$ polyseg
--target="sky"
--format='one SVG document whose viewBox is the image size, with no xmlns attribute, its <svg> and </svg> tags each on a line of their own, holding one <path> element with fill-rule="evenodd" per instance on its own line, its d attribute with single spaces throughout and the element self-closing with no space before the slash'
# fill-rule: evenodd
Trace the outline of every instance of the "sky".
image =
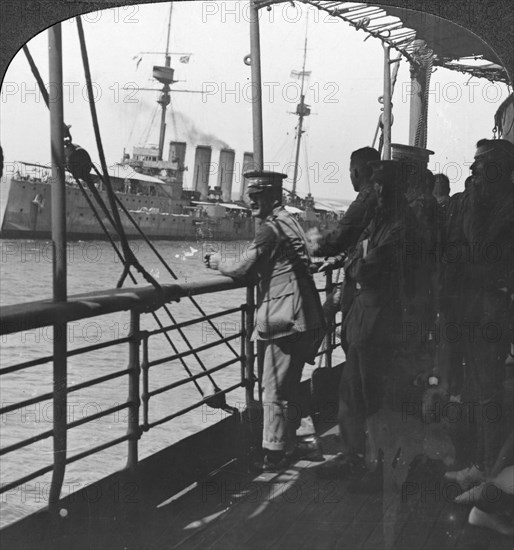
<svg viewBox="0 0 514 550">
<path fill-rule="evenodd" d="M 306 27 L 308 40 L 306 67 L 312 74 L 306 85 L 306 103 L 311 104 L 312 115 L 306 119 L 298 189 L 301 195 L 310 191 L 317 197 L 352 200 L 355 195 L 348 176 L 349 155 L 353 150 L 372 144 L 380 111 L 378 97 L 382 95 L 383 53 L 381 42 L 343 22 L 305 5 L 293 7 L 288 3 L 274 6 L 271 11 L 261 10 L 260 26 L 261 34 L 264 126 L 264 160 L 268 167 L 292 176 L 297 118 L 293 115 L 300 96 L 300 81 L 291 77 L 291 70 L 301 70 Z M 212 145 L 215 172 L 220 147 L 232 147 L 236 152 L 235 190 L 239 185 L 243 152 L 252 150 L 250 67 L 242 61 L 250 52 L 248 2 L 177 2 L 173 6 L 170 51 L 179 54 L 192 53 L 188 64 L 179 62 L 181 55 L 172 55 L 171 65 L 175 68 L 176 89 L 198 90 L 206 93 L 172 93 L 172 110 L 168 115 L 166 140 L 188 141 L 184 186 L 189 187 L 193 174 L 195 145 Z M 158 143 L 159 115 L 156 92 L 145 92 L 137 88 L 159 88 L 151 77 L 153 64 L 163 65 L 170 3 L 158 3 L 104 10 L 82 16 L 104 148 L 109 166 L 120 160 L 124 149 L 130 153 L 133 146 Z M 453 193 L 462 190 L 472 161 L 476 140 L 492 136 L 494 114 L 508 94 L 507 86 L 438 67 L 431 80 L 427 147 L 435 152 L 428 168 L 449 175 Z M 0 107 L 0 136 L 6 164 L 0 190 L 3 204 L 17 160 L 45 164 L 50 162 L 49 115 L 21 50 L 10 64 L 2 85 Z M 86 92 L 75 20 L 63 21 L 64 113 L 66 123 L 71 125 L 72 140 L 88 150 L 94 162 L 98 160 Z M 401 62 L 393 98 L 392 142 L 408 143 L 410 74 L 407 61 Z M 27 44 L 44 79 L 48 82 L 48 36 L 45 30 Z M 210 184 L 214 186 L 217 175 L 212 174 Z"/>
</svg>

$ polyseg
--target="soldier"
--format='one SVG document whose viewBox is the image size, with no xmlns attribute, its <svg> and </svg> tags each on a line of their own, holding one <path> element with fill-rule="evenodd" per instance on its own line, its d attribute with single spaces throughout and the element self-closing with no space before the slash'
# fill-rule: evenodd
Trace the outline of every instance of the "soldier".
<svg viewBox="0 0 514 550">
<path fill-rule="evenodd" d="M 393 161 L 378 161 L 371 164 L 373 168 L 372 179 L 375 183 L 378 205 L 372 221 L 362 234 L 354 251 L 347 261 L 346 271 L 357 284 L 357 293 L 344 323 L 349 347 L 340 386 L 339 421 L 343 452 L 333 461 L 317 469 L 321 477 L 359 477 L 366 472 L 365 460 L 366 420 L 381 409 L 384 387 L 384 378 L 388 370 L 393 351 L 400 341 L 401 323 L 401 296 L 406 274 L 404 261 L 406 236 L 408 232 L 409 212 L 400 182 L 400 163 Z"/>
<path fill-rule="evenodd" d="M 345 254 L 354 247 L 361 233 L 371 220 L 376 206 L 376 197 L 371 180 L 372 169 L 367 163 L 380 160 L 380 156 L 377 150 L 369 147 L 365 147 L 352 152 L 350 159 L 350 178 L 353 188 L 358 194 L 348 209 L 335 230 L 322 234 L 315 228 L 309 231 L 307 236 L 310 242 L 312 253 L 318 256 L 327 256 L 334 257 Z"/>
<path fill-rule="evenodd" d="M 327 256 L 325 263 L 320 269 L 321 271 L 329 267 L 335 268 L 342 265 L 346 256 L 353 250 L 362 232 L 368 225 L 373 217 L 377 202 L 376 196 L 371 179 L 372 169 L 368 163 L 380 160 L 380 155 L 378 151 L 370 147 L 365 147 L 352 152 L 350 159 L 350 178 L 353 188 L 358 194 L 345 213 L 335 230 L 322 234 L 315 228 L 307 233 L 311 254 L 318 256 Z M 355 282 L 346 276 L 343 285 L 341 300 L 341 308 L 344 316 L 349 309 L 355 293 Z M 347 349 L 345 338 L 342 334 L 342 347 Z M 330 305 L 326 305 L 327 309 L 330 309 Z"/>
<path fill-rule="evenodd" d="M 512 177 L 514 166 L 514 145 L 506 140 L 482 140 L 478 141 L 474 162 L 471 168 L 473 176 L 468 199 L 462 205 L 462 229 L 467 245 L 466 268 L 463 273 L 462 285 L 464 293 L 461 332 L 465 347 L 466 365 L 465 380 L 468 392 L 466 400 L 472 407 L 470 420 L 476 424 L 477 430 L 476 455 L 472 464 L 462 471 L 447 473 L 446 477 L 464 486 L 481 482 L 489 472 L 498 454 L 501 442 L 502 425 L 505 420 L 502 397 L 505 372 L 505 362 L 512 339 L 511 310 L 514 285 L 514 188 Z"/>
<path fill-rule="evenodd" d="M 305 235 L 300 225 L 282 206 L 282 181 L 284 174 L 257 171 L 246 173 L 252 216 L 262 220 L 254 240 L 238 262 L 222 262 L 219 253 L 206 257 L 206 266 L 234 278 L 249 281 L 258 280 L 257 306 L 254 338 L 263 342 L 263 393 L 264 421 L 263 446 L 265 453 L 263 468 L 268 471 L 278 471 L 288 465 L 288 458 L 294 447 L 295 432 L 301 421 L 298 404 L 298 392 L 304 363 L 313 361 L 325 330 L 325 324 L 319 296 L 310 272 L 310 262 Z"/>
<path fill-rule="evenodd" d="M 411 287 L 408 291 L 409 297 L 404 304 L 404 318 L 405 326 L 411 327 L 403 342 L 404 361 L 411 364 L 430 363 L 431 359 L 429 352 L 431 344 L 430 339 L 435 330 L 438 305 L 437 286 L 437 274 L 439 246 L 438 223 L 438 206 L 430 185 L 433 181 L 433 174 L 427 170 L 428 159 L 433 152 L 427 149 L 399 144 L 391 144 L 391 159 L 400 161 L 402 165 L 402 178 L 405 195 L 409 208 L 415 220 L 415 227 L 412 235 L 412 247 L 407 251 L 415 265 Z"/>
<path fill-rule="evenodd" d="M 442 173 L 440 173 L 435 175 L 435 178 L 433 194 L 437 201 L 440 206 L 444 209 L 448 207 L 450 200 L 450 185 L 448 176 Z"/>
</svg>

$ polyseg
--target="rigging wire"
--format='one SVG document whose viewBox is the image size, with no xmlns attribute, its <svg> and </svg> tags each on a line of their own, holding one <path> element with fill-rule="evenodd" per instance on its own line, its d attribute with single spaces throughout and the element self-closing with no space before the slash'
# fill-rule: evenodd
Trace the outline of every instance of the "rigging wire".
<svg viewBox="0 0 514 550">
<path fill-rule="evenodd" d="M 115 215 L 115 219 L 121 229 L 120 238 L 122 245 L 128 249 L 126 253 L 128 261 L 131 261 L 133 264 L 147 280 L 152 281 L 155 287 L 160 289 L 160 285 L 146 271 L 137 260 L 129 246 L 119 218 L 119 213 L 116 204 L 118 204 L 129 219 L 173 278 L 178 279 L 169 265 L 141 229 L 130 214 L 128 210 L 122 202 L 115 194 L 111 186 L 105 163 L 105 159 L 103 155 L 103 150 L 99 134 L 98 121 L 96 115 L 96 110 L 92 100 L 93 96 L 91 86 L 91 79 L 83 30 L 80 17 L 77 17 L 77 24 L 79 31 L 79 36 L 83 57 L 84 69 L 86 73 L 86 81 L 88 85 L 89 99 L 93 117 L 93 121 L 95 128 L 95 134 L 98 134 L 97 142 L 101 156 L 102 166 L 105 173 L 105 183 L 107 183 L 108 197 L 111 203 L 111 207 Z M 200 313 L 205 317 L 207 315 L 192 296 L 190 299 Z M 208 322 L 220 338 L 224 338 L 222 334 L 210 318 Z M 225 343 L 238 358 L 238 353 L 229 342 Z M 128 272 L 128 268 L 126 266 L 119 282 L 124 280 Z M 187 345 L 192 349 L 191 345 L 179 329 Z M 220 389 L 214 384 L 216 392 Z M 198 361 L 202 364 L 199 359 L 195 353 Z M 166 306 L 162 306 L 167 310 Z"/>
<path fill-rule="evenodd" d="M 145 146 L 147 145 L 149 136 L 154 124 L 155 119 L 160 108 L 156 105 L 154 108 L 153 114 L 151 119 L 148 125 L 144 130 L 143 132 L 143 136 L 142 145 Z"/>
<path fill-rule="evenodd" d="M 75 180 L 82 192 L 93 212 L 102 229 L 107 236 L 110 243 L 119 260 L 124 264 L 124 258 L 100 217 L 95 207 L 79 179 L 75 177 Z M 179 354 L 178 348 L 176 346 L 172 341 L 168 333 L 164 332 L 165 337 L 175 353 Z M 190 377 L 194 376 L 183 358 L 184 357 L 179 357 L 180 362 Z M 161 330 L 164 326 L 155 312 L 150 312 Z M 196 379 L 192 379 L 195 385 L 202 396 L 205 395 L 202 389 L 199 385 Z M 176 324 L 176 322 L 168 308 L 164 307 L 172 323 Z M 137 281 L 132 273 L 130 272 L 127 274 L 130 276 L 132 283 L 137 285 Z M 210 373 L 208 373 L 208 377 L 215 388 L 217 387 Z M 197 358 L 195 353 L 194 355 L 205 372 L 206 369 L 202 362 Z M 187 342 L 186 336 L 181 333 L 182 338 Z"/>
<path fill-rule="evenodd" d="M 49 103 L 49 95 L 47 90 L 44 84 L 38 69 L 27 46 L 23 44 L 23 50 L 27 59 L 32 72 L 35 78 L 43 98 L 47 107 L 50 108 Z M 64 139 L 71 141 L 71 135 L 69 131 L 70 127 L 63 123 Z"/>
<path fill-rule="evenodd" d="M 92 82 L 87 51 L 81 17 L 79 15 L 76 19 L 86 84 L 88 92 L 88 99 L 97 146 L 103 173 L 103 181 L 106 186 L 107 194 L 111 209 L 112 214 L 116 225 L 126 262 L 123 273 L 116 287 L 121 288 L 121 283 L 125 278 L 131 266 L 137 269 L 151 285 L 160 290 L 160 285 L 144 268 L 137 259 L 134 254 L 128 243 L 118 211 L 116 207 L 115 194 L 110 181 L 101 138 L 93 91 L 92 86 Z"/>
<path fill-rule="evenodd" d="M 306 174 L 308 193 L 311 194 L 310 178 L 309 173 L 308 153 L 308 149 L 307 142 L 308 136 L 307 132 L 306 132 L 303 143 L 304 147 L 304 151 L 306 168 Z"/>
<path fill-rule="evenodd" d="M 275 153 L 273 155 L 271 160 L 275 161 L 273 160 L 279 159 L 287 145 L 289 144 L 289 133 L 287 132 L 282 141 L 279 148 L 275 149 Z"/>
<path fill-rule="evenodd" d="M 178 134 L 176 115 L 174 107 L 173 109 L 173 105 L 171 97 L 170 96 L 170 113 L 173 131 L 174 139 L 178 140 L 179 132 Z"/>
<path fill-rule="evenodd" d="M 122 245 L 128 248 L 125 255 L 127 264 L 130 262 L 140 271 L 143 276 L 157 288 L 161 287 L 155 280 L 141 265 L 137 260 L 129 246 L 123 229 L 116 204 L 117 203 L 166 269 L 176 281 L 178 278 L 169 265 L 148 238 L 131 215 L 125 206 L 113 191 L 106 168 L 102 145 L 99 134 L 98 122 L 96 115 L 96 110 L 93 100 L 92 102 L 93 95 L 91 87 L 91 79 L 84 35 L 80 17 L 77 17 L 77 27 L 78 27 L 85 73 L 88 86 L 89 100 L 95 128 L 95 134 L 99 135 L 97 141 L 104 171 L 104 177 L 93 164 L 94 169 L 107 187 L 109 200 L 115 217 L 116 225 L 122 230 L 119 234 Z M 206 315 L 203 309 L 191 295 L 189 298 L 198 311 L 205 317 Z M 222 333 L 210 318 L 207 321 L 219 337 L 223 338 Z M 128 269 L 126 266 L 118 284 L 126 279 Z M 225 342 L 229 349 L 238 357 L 238 353 L 230 343 Z"/>
<path fill-rule="evenodd" d="M 80 188 L 105 234 L 124 265 L 124 272 L 119 282 L 123 282 L 128 275 L 136 285 L 137 284 L 133 274 L 129 271 L 131 256 L 125 258 L 118 249 L 104 224 L 101 219 L 94 205 L 88 196 L 86 191 L 79 181 L 75 178 Z M 173 278 L 177 280 L 178 278 L 169 265 L 144 233 L 126 208 L 110 187 L 114 199 L 125 213 L 129 219 Z M 121 224 L 117 207 L 114 209 L 117 215 L 119 223 L 113 218 L 101 196 L 92 181 L 86 181 L 88 187 L 104 212 L 108 220 L 117 232 Z M 25 53 L 48 108 L 48 93 L 41 78 L 38 70 L 33 61 L 28 48 L 24 47 Z M 91 165 L 101 180 L 107 190 L 109 191 L 110 181 L 107 174 L 105 178 L 100 172 L 95 165 L 91 163 Z M 189 298 L 198 311 L 205 317 L 206 313 L 196 301 L 193 297 L 189 296 Z M 221 391 L 215 382 L 210 373 L 206 374 L 214 387 L 215 395 Z M 211 319 L 207 319 L 208 322 L 219 337 L 223 338 L 222 334 Z M 178 329 L 187 346 L 193 351 L 193 348 L 182 330 Z M 197 353 L 193 353 L 196 359 L 204 371 L 207 370 Z M 176 353 L 178 353 L 178 351 L 167 333 L 163 333 Z M 238 353 L 229 342 L 224 342 L 237 358 Z M 163 306 L 174 325 L 176 322 L 173 317 L 167 306 Z M 179 358 L 191 378 L 192 374 L 182 358 Z M 155 312 L 152 312 L 158 325 L 163 328 L 162 324 L 156 316 Z M 203 397 L 204 394 L 197 382 L 193 380 L 199 391 Z M 89 97 L 93 97 L 91 87 L 88 87 Z M 77 17 L 77 26 L 81 29 L 81 22 Z M 85 41 L 82 41 L 80 45 L 85 47 Z M 87 63 L 87 51 L 84 56 Z M 69 130 L 69 126 L 65 126 L 66 130 Z M 98 148 L 101 149 L 101 141 Z M 146 272 L 142 272 L 143 276 L 145 276 Z M 162 287 L 156 283 L 158 288 Z M 90 74 L 88 69 L 89 77 L 90 84 Z M 103 154 L 103 148 L 100 153 Z M 89 69 L 88 63 L 86 68 Z M 79 38 L 81 34 L 79 30 Z"/>
<path fill-rule="evenodd" d="M 132 143 L 132 139 L 136 125 L 137 121 L 140 117 L 142 109 L 143 103 L 144 102 L 139 101 L 138 103 L 136 115 L 133 117 L 133 121 L 131 127 L 128 137 L 126 141 L 127 148 L 129 144 Z"/>
</svg>

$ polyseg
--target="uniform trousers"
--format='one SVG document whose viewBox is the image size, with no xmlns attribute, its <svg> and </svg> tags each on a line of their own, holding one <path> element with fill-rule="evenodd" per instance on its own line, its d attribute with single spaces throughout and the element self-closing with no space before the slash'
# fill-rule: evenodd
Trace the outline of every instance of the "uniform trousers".
<svg viewBox="0 0 514 550">
<path fill-rule="evenodd" d="M 295 441 L 295 433 L 301 422 L 302 412 L 299 397 L 300 382 L 306 358 L 312 349 L 312 336 L 304 331 L 287 336 L 271 340 L 263 341 L 263 374 L 262 378 L 263 392 L 263 414 L 264 418 L 263 439 L 263 448 L 273 451 L 285 451 L 293 448 Z"/>
<path fill-rule="evenodd" d="M 471 423 L 476 423 L 477 435 L 475 463 L 481 468 L 490 469 L 496 460 L 503 441 L 508 412 L 505 408 L 504 395 L 505 363 L 511 339 L 512 330 L 509 326 L 509 295 L 500 291 L 489 291 L 477 296 L 476 303 L 481 307 L 481 316 L 468 314 L 474 313 L 472 299 L 462 327 L 462 333 L 465 343 L 466 368 L 465 373 L 465 399 L 468 403 L 467 410 Z"/>
<path fill-rule="evenodd" d="M 381 408 L 384 394 L 384 376 L 388 370 L 391 354 L 390 347 L 384 346 L 350 344 L 340 382 L 339 395 L 339 424 L 343 453 L 364 455 L 366 443 L 366 420 Z"/>
</svg>

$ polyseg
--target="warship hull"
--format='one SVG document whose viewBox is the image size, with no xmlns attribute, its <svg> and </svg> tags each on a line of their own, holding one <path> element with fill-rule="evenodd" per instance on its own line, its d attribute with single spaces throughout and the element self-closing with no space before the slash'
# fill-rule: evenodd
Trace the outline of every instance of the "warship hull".
<svg viewBox="0 0 514 550">
<path fill-rule="evenodd" d="M 146 236 L 154 240 L 244 240 L 253 238 L 254 224 L 252 218 L 209 218 L 186 214 L 171 213 L 171 200 L 166 197 L 142 196 L 117 192 L 117 196 L 128 210 Z M 0 234 L 4 238 L 24 238 L 45 239 L 51 237 L 51 185 L 46 182 L 28 181 L 14 177 L 11 181 L 8 198 Z M 69 239 L 94 240 L 107 238 L 79 188 L 75 186 L 66 186 L 66 231 Z M 122 223 L 127 236 L 132 239 L 141 238 L 141 234 L 127 217 L 121 213 Z M 101 215 L 102 222 L 110 229 L 110 224 L 105 216 Z M 107 193 L 99 191 L 102 197 L 107 204 Z"/>
</svg>

